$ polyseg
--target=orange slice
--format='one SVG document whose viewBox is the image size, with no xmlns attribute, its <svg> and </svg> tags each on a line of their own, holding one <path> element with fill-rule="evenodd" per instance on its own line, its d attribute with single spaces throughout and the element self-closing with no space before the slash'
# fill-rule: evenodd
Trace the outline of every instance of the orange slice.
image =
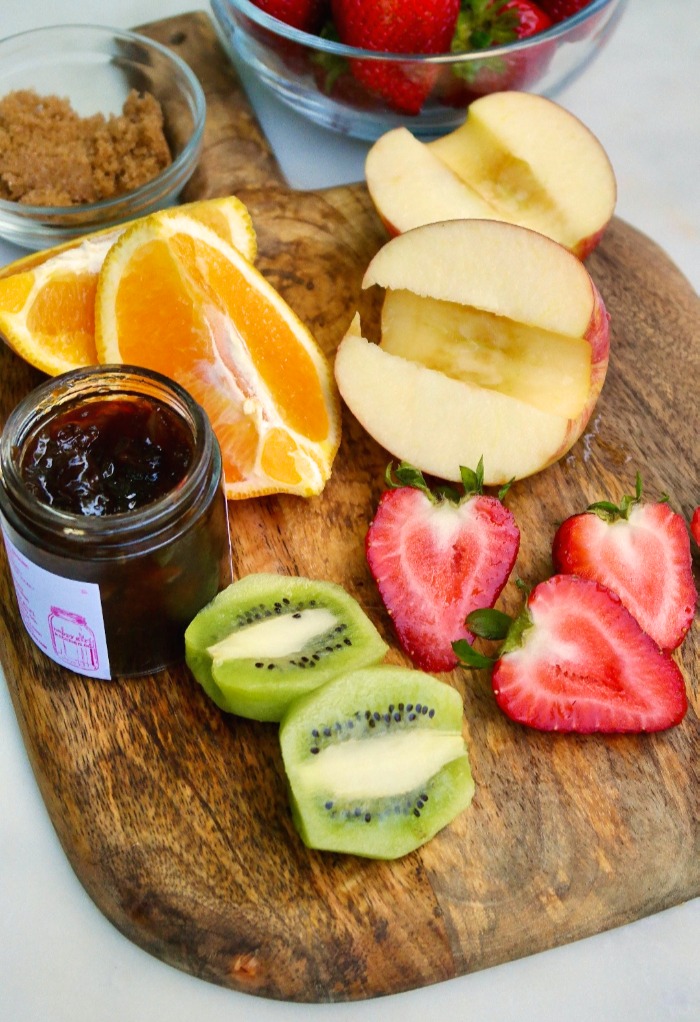
<svg viewBox="0 0 700 1022">
<path fill-rule="evenodd" d="M 98 361 L 94 338 L 94 305 L 98 274 L 107 253 L 116 240 L 131 224 L 95 233 L 47 251 L 26 256 L 5 268 L 0 275 L 0 332 L 14 351 L 38 369 L 53 375 Z M 202 201 L 163 211 L 153 215 L 166 218 L 174 213 L 187 216 L 206 225 L 252 261 L 257 253 L 256 237 L 248 210 L 235 196 Z"/>
<path fill-rule="evenodd" d="M 182 384 L 207 411 L 222 450 L 227 496 L 235 499 L 279 491 L 309 496 L 320 492 L 329 476 L 341 434 L 337 392 L 328 362 L 308 330 L 264 277 L 233 247 L 204 225 L 176 212 L 169 217 L 150 217 L 134 225 L 109 251 L 100 274 L 96 302 L 96 343 L 100 361 L 133 363 L 164 373 Z"/>
</svg>

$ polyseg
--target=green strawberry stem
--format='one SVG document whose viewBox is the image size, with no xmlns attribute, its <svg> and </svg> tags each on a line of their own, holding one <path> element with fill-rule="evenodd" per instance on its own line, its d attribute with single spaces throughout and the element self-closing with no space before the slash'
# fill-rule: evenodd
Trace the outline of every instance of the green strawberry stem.
<svg viewBox="0 0 700 1022">
<path fill-rule="evenodd" d="M 472 611 L 466 618 L 466 625 L 471 632 L 481 638 L 492 640 L 501 640 L 505 639 L 513 622 L 512 618 L 505 613 L 492 608 L 483 608 Z"/>
<path fill-rule="evenodd" d="M 519 17 L 515 10 L 507 9 L 508 0 L 463 0 L 451 46 L 452 52 L 458 53 L 484 49 L 509 43 L 517 39 L 517 32 Z"/>
<path fill-rule="evenodd" d="M 503 640 L 496 656 L 490 657 L 478 652 L 467 640 L 462 639 L 452 643 L 452 647 L 462 666 L 468 669 L 490 669 L 504 653 L 510 652 L 522 646 L 524 633 L 533 625 L 531 614 L 526 604 L 518 616 L 514 618 L 493 608 L 478 609 L 467 615 L 465 625 L 477 637 L 488 640 Z"/>
<path fill-rule="evenodd" d="M 637 472 L 635 494 L 623 496 L 619 505 L 606 501 L 595 502 L 589 505 L 586 510 L 596 514 L 603 520 L 611 523 L 619 519 L 628 520 L 631 509 L 642 501 L 642 494 L 643 490 L 641 473 Z M 659 502 L 666 502 L 670 499 L 667 494 L 662 494 Z"/>
<path fill-rule="evenodd" d="M 484 478 L 483 457 L 481 457 L 475 470 L 460 465 L 460 474 L 464 493 L 460 494 L 454 487 L 442 484 L 438 485 L 431 489 L 420 470 L 402 460 L 395 469 L 391 461 L 385 472 L 385 482 L 388 488 L 393 489 L 404 487 L 413 487 L 424 493 L 432 503 L 437 503 L 441 500 L 447 500 L 458 505 L 472 496 L 483 495 L 483 482 Z M 502 502 L 513 481 L 511 480 L 498 490 L 498 499 Z"/>
</svg>

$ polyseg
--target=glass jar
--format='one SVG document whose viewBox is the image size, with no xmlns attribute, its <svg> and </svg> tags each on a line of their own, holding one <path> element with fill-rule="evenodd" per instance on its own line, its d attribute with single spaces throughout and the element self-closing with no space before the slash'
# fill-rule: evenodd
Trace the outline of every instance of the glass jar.
<svg viewBox="0 0 700 1022">
<path fill-rule="evenodd" d="M 30 637 L 50 658 L 78 673 L 102 679 L 151 673 L 183 659 L 184 630 L 197 612 L 231 581 L 231 556 L 220 450 L 206 414 L 183 388 L 160 374 L 136 367 L 116 365 L 83 368 L 46 381 L 24 398 L 8 418 L 0 443 L 0 518 L 21 617 Z M 64 423 L 77 419 L 114 442 L 106 426 L 110 411 L 127 416 L 124 421 L 138 433 L 139 409 L 147 422 L 152 412 L 167 426 L 156 449 L 177 458 L 178 472 L 159 481 L 157 470 L 140 474 L 141 489 L 126 511 L 78 510 L 55 499 L 56 479 L 33 478 L 33 465 L 45 453 L 46 437 L 54 437 L 54 464 L 61 459 L 72 473 L 71 453 L 62 454 Z M 123 491 L 133 491 L 134 460 L 126 449 L 93 475 L 102 476 Z M 135 439 L 150 451 L 154 444 L 150 434 Z"/>
</svg>

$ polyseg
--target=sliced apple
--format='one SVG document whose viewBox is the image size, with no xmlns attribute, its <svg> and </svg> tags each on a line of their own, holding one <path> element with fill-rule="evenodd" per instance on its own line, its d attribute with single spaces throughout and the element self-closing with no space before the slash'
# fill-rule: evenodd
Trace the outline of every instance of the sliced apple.
<svg viewBox="0 0 700 1022">
<path fill-rule="evenodd" d="M 386 293 L 382 314 L 382 348 L 459 380 L 515 397 L 544 411 L 572 419 L 578 416 L 586 403 L 590 389 L 591 349 L 587 339 L 541 330 L 471 307 L 417 295 L 407 290 L 390 291 Z"/>
<path fill-rule="evenodd" d="M 427 223 L 449 219 L 478 218 L 500 219 L 497 208 L 486 201 L 462 179 L 425 144 L 419 140 L 405 127 L 398 127 L 381 136 L 368 152 L 365 165 L 365 174 L 368 191 L 389 233 L 394 235 Z"/>
<path fill-rule="evenodd" d="M 573 115 L 549 99 L 523 92 L 509 91 L 483 96 L 470 105 L 465 123 L 453 132 L 430 143 L 419 142 L 405 129 L 395 129 L 380 138 L 368 153 L 365 170 L 368 189 L 378 211 L 391 233 L 399 233 L 425 223 L 470 217 L 484 217 L 502 220 L 539 231 L 584 258 L 598 242 L 614 211 L 616 200 L 616 179 L 606 152 L 592 132 Z"/>
<path fill-rule="evenodd" d="M 461 465 L 474 466 L 483 455 L 486 485 L 494 485 L 533 474 L 563 456 L 583 432 L 604 382 L 609 356 L 608 317 L 599 291 L 582 263 L 562 246 L 531 230 L 490 220 L 461 220 L 425 225 L 394 238 L 378 252 L 366 271 L 362 287 L 378 285 L 385 289 L 379 346 L 363 339 L 359 317 L 355 317 L 336 354 L 335 374 L 342 398 L 366 430 L 394 456 L 440 478 L 459 481 Z"/>
</svg>

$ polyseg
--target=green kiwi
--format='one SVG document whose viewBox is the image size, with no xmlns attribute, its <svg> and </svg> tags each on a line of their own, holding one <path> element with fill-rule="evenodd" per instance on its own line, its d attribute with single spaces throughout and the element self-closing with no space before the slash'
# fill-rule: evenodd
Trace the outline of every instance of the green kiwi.
<svg viewBox="0 0 700 1022">
<path fill-rule="evenodd" d="M 447 684 L 413 669 L 383 665 L 354 671 L 337 678 L 294 702 L 282 720 L 279 734 L 294 821 L 304 843 L 310 847 L 380 859 L 396 859 L 425 843 L 469 805 L 475 791 L 466 746 L 462 734 L 463 705 L 459 693 Z"/>
<path fill-rule="evenodd" d="M 379 662 L 389 649 L 358 603 L 339 585 L 293 576 L 262 573 L 245 576 L 225 589 L 197 614 L 185 632 L 186 661 L 193 674 L 216 704 L 224 710 L 261 721 L 279 721 L 290 702 L 343 672 Z"/>
</svg>

